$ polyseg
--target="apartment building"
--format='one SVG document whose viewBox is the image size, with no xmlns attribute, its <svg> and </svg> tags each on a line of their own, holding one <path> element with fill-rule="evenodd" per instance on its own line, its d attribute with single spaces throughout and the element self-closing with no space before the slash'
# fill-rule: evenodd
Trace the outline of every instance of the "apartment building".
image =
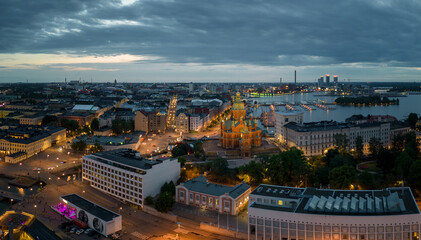
<svg viewBox="0 0 421 240">
<path fill-rule="evenodd" d="M 249 194 L 251 190 L 250 186 L 245 183 L 244 182 L 235 186 L 229 186 L 218 184 L 208 182 L 206 178 L 202 175 L 181 184 L 176 187 L 176 201 L 183 204 L 188 205 L 206 208 L 206 209 L 223 213 L 227 213 L 235 216 L 247 203 Z"/>
<path fill-rule="evenodd" d="M 415 240 L 419 238 L 421 217 L 418 207 L 409 187 L 397 188 L 390 188 L 379 190 L 343 190 L 289 187 L 269 185 L 260 185 L 250 195 L 248 210 L 248 239 L 253 240 L 261 239 L 294 240 Z"/>
<path fill-rule="evenodd" d="M 274 113 L 275 129 L 275 137 L 278 141 L 282 142 L 285 140 L 283 139 L 284 133 L 284 125 L 290 123 L 290 122 L 294 122 L 298 124 L 302 124 L 303 123 L 303 119 L 304 113 L 299 111 L 279 111 Z"/>
<path fill-rule="evenodd" d="M 189 115 L 183 112 L 179 112 L 181 113 L 178 113 L 175 119 L 175 132 L 180 133 L 188 133 L 190 129 L 189 128 Z"/>
<path fill-rule="evenodd" d="M 166 128 L 167 113 L 160 111 L 150 111 L 140 110 L 142 111 L 137 111 L 134 120 L 135 118 L 135 131 L 152 132 L 159 132 L 157 133 L 165 132 Z"/>
<path fill-rule="evenodd" d="M 355 149 L 356 145 L 356 140 L 358 136 L 361 136 L 364 144 L 364 151 L 368 152 L 368 144 L 371 138 L 377 138 L 385 146 L 389 146 L 393 137 L 391 133 L 391 123 L 385 122 L 379 122 L 359 124 L 338 123 L 333 121 L 323 121 L 321 122 L 315 122 L 299 124 L 295 123 L 295 122 L 284 125 L 281 137 L 279 138 L 282 144 L 283 142 L 290 147 L 296 147 L 304 152 L 305 156 L 310 156 L 323 154 L 329 149 L 335 147 L 335 135 L 340 134 L 345 135 L 348 140 L 348 145 L 349 149 Z"/>
<path fill-rule="evenodd" d="M 189 117 L 189 127 L 191 131 L 195 131 L 198 132 L 202 130 L 203 126 L 203 119 L 200 114 L 191 114 Z"/>
<path fill-rule="evenodd" d="M 128 149 L 118 149 L 116 150 L 102 152 L 82 157 L 82 179 L 89 182 L 90 186 L 117 198 L 123 201 L 143 207 L 144 199 L 149 196 L 154 196 L 158 194 L 162 185 L 166 182 L 173 181 L 175 184 L 180 174 L 180 163 L 174 158 L 166 158 L 154 160 L 143 159 L 138 152 Z"/>
</svg>

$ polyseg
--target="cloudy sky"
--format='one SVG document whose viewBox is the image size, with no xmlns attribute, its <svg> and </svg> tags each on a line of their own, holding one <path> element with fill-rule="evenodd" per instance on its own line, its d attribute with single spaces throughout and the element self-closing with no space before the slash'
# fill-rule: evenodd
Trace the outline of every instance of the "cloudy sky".
<svg viewBox="0 0 421 240">
<path fill-rule="evenodd" d="M 293 80 L 293 71 L 297 69 L 299 81 L 313 81 L 322 74 L 338 74 L 341 82 L 348 78 L 352 81 L 421 81 L 421 1 L 417 0 L 263 0 L 259 1 L 229 0 L 53 0 L 1 0 L 0 5 L 0 82 L 19 82 L 64 81 L 64 78 L 100 81 L 143 82 L 276 82 L 282 76 L 285 82 Z"/>
</svg>

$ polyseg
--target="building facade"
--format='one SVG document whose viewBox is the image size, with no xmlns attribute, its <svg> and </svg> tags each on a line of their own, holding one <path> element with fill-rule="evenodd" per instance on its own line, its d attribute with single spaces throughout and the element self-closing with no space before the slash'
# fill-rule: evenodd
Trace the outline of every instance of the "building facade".
<svg viewBox="0 0 421 240">
<path fill-rule="evenodd" d="M 34 126 L 19 126 L 19 127 L 0 130 L 0 154 L 5 154 L 5 161 L 11 163 L 16 163 L 33 156 L 38 153 L 43 151 L 50 147 L 57 142 L 61 142 L 66 140 L 66 129 L 59 127 L 46 127 L 46 128 Z"/>
<path fill-rule="evenodd" d="M 275 137 L 278 141 L 282 142 L 286 141 L 283 139 L 284 133 L 284 125 L 293 122 L 300 124 L 304 123 L 303 122 L 303 118 L 304 114 L 303 112 L 295 111 L 284 111 L 282 112 L 276 112 L 274 113 L 275 125 Z"/>
<path fill-rule="evenodd" d="M 203 126 L 203 119 L 200 114 L 191 114 L 189 117 L 190 126 L 190 130 L 198 132 L 202 130 Z"/>
<path fill-rule="evenodd" d="M 250 186 L 244 183 L 239 184 L 233 187 L 208 182 L 204 176 L 200 176 L 183 183 L 182 183 L 176 187 L 176 201 L 183 204 L 188 205 L 206 208 L 206 209 L 223 213 L 227 213 L 232 215 L 236 215 L 247 204 L 250 191 Z"/>
<path fill-rule="evenodd" d="M 187 113 L 181 112 L 180 114 L 179 112 L 175 119 L 175 132 L 178 133 L 188 133 L 189 131 L 189 117 Z"/>
<path fill-rule="evenodd" d="M 158 194 L 162 185 L 166 182 L 173 181 L 175 184 L 180 174 L 180 164 L 177 159 L 169 158 L 154 160 L 143 159 L 138 152 L 128 149 L 118 149 L 113 151 L 102 152 L 82 157 L 82 180 L 90 182 L 90 186 L 117 198 L 123 201 L 143 207 L 144 199 L 149 196 L 154 196 Z"/>
<path fill-rule="evenodd" d="M 388 147 L 391 143 L 395 134 L 406 132 L 408 128 L 404 126 L 400 126 L 394 125 L 388 122 L 378 122 L 359 124 L 339 123 L 332 121 L 323 121 L 321 122 L 315 122 L 299 124 L 295 123 L 289 123 L 284 125 L 280 138 L 279 136 L 280 141 L 290 147 L 296 147 L 304 152 L 306 156 L 320 155 L 324 153 L 329 149 L 335 147 L 335 135 L 342 134 L 348 139 L 348 148 L 352 150 L 356 148 L 356 140 L 358 136 L 362 137 L 364 148 L 364 152 L 368 152 L 370 138 L 377 138 L 383 146 Z"/>
<path fill-rule="evenodd" d="M 250 240 L 264 239 L 293 240 L 415 240 L 419 239 L 421 216 L 415 200 L 409 188 L 391 188 L 380 190 L 369 190 L 365 191 L 353 190 L 341 190 L 306 188 L 297 188 L 267 185 L 261 185 L 250 194 L 248 213 L 248 235 Z"/>
<path fill-rule="evenodd" d="M 262 132 L 257 126 L 257 122 L 252 118 L 246 120 L 246 110 L 244 104 L 241 100 L 240 94 L 238 92 L 236 96 L 231 111 L 231 118 L 221 122 L 221 137 L 220 141 L 223 148 L 231 149 L 235 149 L 239 148 L 243 157 L 249 157 L 251 154 L 251 148 L 261 146 L 262 142 Z"/>
</svg>

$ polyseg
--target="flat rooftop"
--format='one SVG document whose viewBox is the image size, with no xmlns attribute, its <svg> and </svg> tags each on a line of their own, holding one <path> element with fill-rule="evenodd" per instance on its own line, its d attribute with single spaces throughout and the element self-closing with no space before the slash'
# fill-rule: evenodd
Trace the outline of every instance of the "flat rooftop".
<svg viewBox="0 0 421 240">
<path fill-rule="evenodd" d="M 90 213 L 103 220 L 107 222 L 112 220 L 115 218 L 120 216 L 121 215 L 115 213 L 96 204 L 83 198 L 76 194 L 69 194 L 71 195 L 67 195 L 61 196 L 61 198 L 85 211 L 86 212 Z"/>
<path fill-rule="evenodd" d="M 84 156 L 86 157 L 95 160 L 99 160 L 95 158 L 98 157 L 103 159 L 107 159 L 105 160 L 118 163 L 128 166 L 136 168 L 143 170 L 147 170 L 152 168 L 154 164 L 155 165 L 159 164 L 163 161 L 159 160 L 154 160 L 154 161 L 142 158 L 138 152 L 130 149 L 117 149 L 115 150 L 108 151 L 92 154 L 93 155 Z"/>
<path fill-rule="evenodd" d="M 389 188 L 378 190 L 344 190 L 308 188 L 297 188 L 262 184 L 251 193 L 256 199 L 260 196 L 274 198 L 288 202 L 293 202 L 294 204 L 280 206 L 268 204 L 256 203 L 249 205 L 252 207 L 300 213 L 338 215 L 392 215 L 415 214 L 420 214 L 418 207 L 409 187 Z"/>
</svg>

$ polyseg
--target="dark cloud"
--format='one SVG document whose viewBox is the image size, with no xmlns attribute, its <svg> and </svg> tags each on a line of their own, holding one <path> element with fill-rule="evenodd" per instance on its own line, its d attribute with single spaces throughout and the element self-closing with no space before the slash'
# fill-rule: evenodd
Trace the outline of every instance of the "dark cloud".
<svg viewBox="0 0 421 240">
<path fill-rule="evenodd" d="M 347 1 L 322 0 L 312 1 L 303 0 L 293 1 L 230 1 L 222 0 L 208 1 L 186 0 L 160 1 L 140 1 L 128 6 L 122 6 L 119 1 L 92 0 L 50 1 L 45 0 L 29 1 L 3 0 L 0 4 L 0 53 L 33 52 L 53 53 L 58 52 L 70 52 L 80 54 L 119 54 L 123 53 L 159 56 L 165 61 L 180 63 L 193 62 L 208 64 L 241 63 L 257 65 L 322 65 L 359 62 L 384 63 L 396 66 L 421 66 L 421 14 L 421 1 L 379 0 L 369 1 L 365 0 Z"/>
</svg>

